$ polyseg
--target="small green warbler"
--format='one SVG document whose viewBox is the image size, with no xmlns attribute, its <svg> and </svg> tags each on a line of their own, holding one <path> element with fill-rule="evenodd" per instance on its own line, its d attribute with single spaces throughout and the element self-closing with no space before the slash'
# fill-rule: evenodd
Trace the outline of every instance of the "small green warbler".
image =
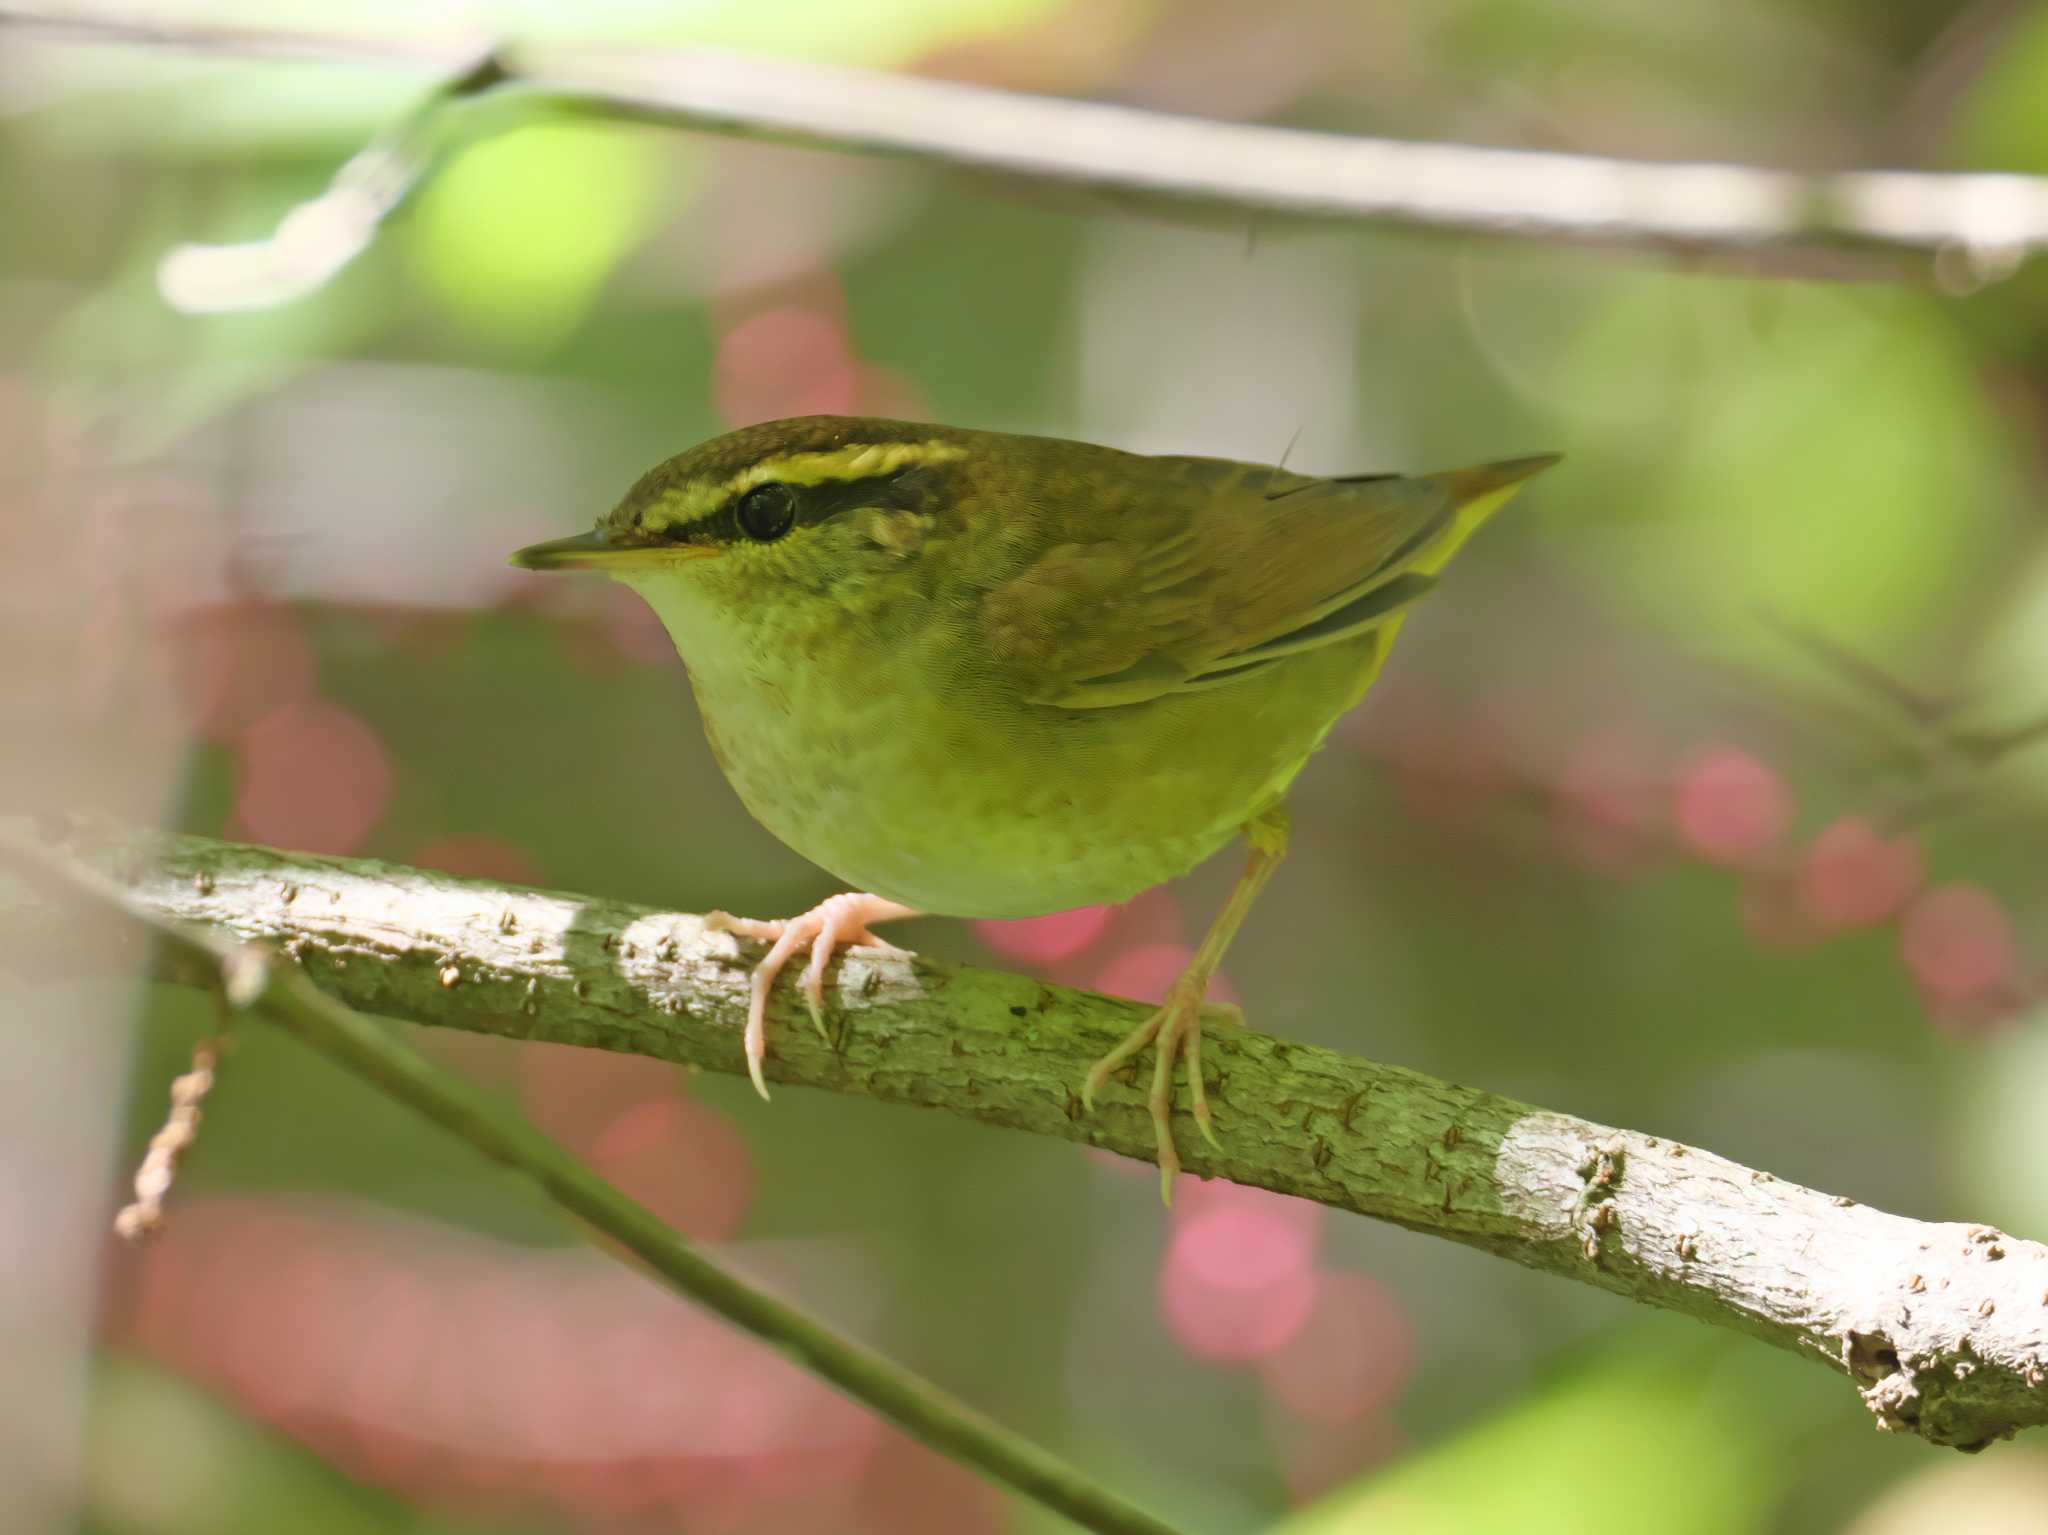
<svg viewBox="0 0 2048 1535">
<path fill-rule="evenodd" d="M 806 1001 L 822 1029 L 823 976 L 838 947 L 876 941 L 871 925 L 919 913 L 1017 918 L 1125 899 L 1194 867 L 1242 833 L 1250 862 L 1165 1003 L 1093 1068 L 1082 1088 L 1089 1106 L 1111 1071 L 1156 1045 L 1149 1099 L 1165 1193 L 1178 1167 L 1169 1118 L 1175 1061 L 1185 1059 L 1194 1122 L 1214 1140 L 1199 1062 L 1206 987 L 1287 844 L 1284 792 L 1334 724 L 1371 686 L 1409 609 L 1478 526 L 1554 455 L 1425 475 L 1312 476 L 1216 458 L 1138 455 L 1071 441 L 875 419 L 812 417 L 755 425 L 703 443 L 647 472 L 592 532 L 519 550 L 512 562 L 533 569 L 592 568 L 631 586 L 661 618 L 686 665 L 713 753 L 748 810 L 784 842 L 855 888 L 792 920 L 719 919 L 729 929 L 772 945 L 754 972 L 745 1055 L 763 1097 L 767 996 L 788 960 L 807 947 Z"/>
</svg>

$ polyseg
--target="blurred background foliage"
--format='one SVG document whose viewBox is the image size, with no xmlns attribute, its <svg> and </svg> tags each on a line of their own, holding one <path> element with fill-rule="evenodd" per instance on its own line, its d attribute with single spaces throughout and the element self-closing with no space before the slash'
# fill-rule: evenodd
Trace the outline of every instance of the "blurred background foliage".
<svg viewBox="0 0 2048 1535">
<path fill-rule="evenodd" d="M 1297 792 L 1298 849 L 1234 955 L 1227 981 L 1260 1026 L 1693 1142 L 1887 1209 L 2048 1234 L 2043 975 L 2048 749 L 1995 740 L 2048 712 L 2048 556 L 2039 446 L 2048 416 L 2048 267 L 1895 285 L 1764 279 L 1589 252 L 1238 221 L 1123 218 L 1079 197 L 1000 191 L 930 169 L 601 122 L 492 98 L 449 118 L 442 168 L 361 258 L 309 299 L 247 314 L 179 314 L 155 288 L 173 243 L 259 239 L 420 92 L 405 72 L 0 39 L 0 605 L 10 642 L 8 770 L 31 797 L 108 802 L 194 830 L 699 909 L 793 912 L 832 885 L 737 812 L 661 632 L 622 592 L 506 570 L 506 550 L 585 525 L 647 465 L 732 424 L 811 411 L 911 416 L 1354 473 L 1562 449 L 1568 458 L 1474 549 Z M 422 1035 L 421 1047 L 496 1087 L 686 1231 L 1194 1530 L 1699 1532 L 2048 1530 L 2048 1459 L 2022 1444 L 1964 1463 L 1882 1437 L 1822 1370 L 1435 1242 L 1246 1191 L 1189 1183 L 1168 1217 L 1141 1169 L 949 1120 L 800 1092 L 760 1105 L 738 1083 L 544 1047 Z M 158 1244 L 110 1252 L 94 1234 L 208 1011 L 191 996 L 94 993 L 89 1027 L 132 1052 L 44 1044 L 22 1092 L 85 1150 L 6 1171 L 7 1245 L 39 1254 L 6 1319 L 14 1338 L 92 1338 L 50 1358 L 39 1473 L 92 1532 L 1029 1530 L 1048 1526 L 580 1246 L 576 1233 L 474 1157 L 260 1030 L 234 1050 Z M 2048 6 L 2023 0 L 1600 0 L 1280 0 L 720 0 L 529 2 L 463 7 L 459 19 L 523 37 L 737 47 L 1339 131 L 1786 164 L 2048 169 Z M 1165 984 L 1230 877 L 1216 867 L 1124 907 L 1023 924 L 918 923 L 909 942 L 1136 995 Z M 387 1 L 289 7 L 296 22 L 403 37 L 459 18 Z M 193 3 L 181 17 L 282 25 L 274 5 Z"/>
</svg>

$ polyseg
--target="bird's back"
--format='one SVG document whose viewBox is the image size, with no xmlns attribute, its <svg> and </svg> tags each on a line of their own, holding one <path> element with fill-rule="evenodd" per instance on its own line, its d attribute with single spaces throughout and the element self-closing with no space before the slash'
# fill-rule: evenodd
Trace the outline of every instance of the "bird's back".
<svg viewBox="0 0 2048 1535">
<path fill-rule="evenodd" d="M 1210 458 L 1149 458 L 1058 443 L 1041 474 L 1012 477 L 1002 503 L 968 501 L 960 548 L 933 547 L 931 557 L 958 562 L 936 589 L 922 628 L 892 625 L 890 644 L 863 655 L 832 647 L 841 679 L 811 678 L 853 704 L 848 726 L 825 752 L 779 753 L 760 775 L 733 759 L 727 769 L 757 815 L 800 851 L 851 883 L 932 912 L 1013 917 L 1126 898 L 1200 863 L 1282 793 L 1335 723 L 1371 685 L 1405 611 L 1468 536 L 1544 459 L 1429 476 L 1323 479 Z M 726 757 L 742 755 L 719 726 Z"/>
</svg>

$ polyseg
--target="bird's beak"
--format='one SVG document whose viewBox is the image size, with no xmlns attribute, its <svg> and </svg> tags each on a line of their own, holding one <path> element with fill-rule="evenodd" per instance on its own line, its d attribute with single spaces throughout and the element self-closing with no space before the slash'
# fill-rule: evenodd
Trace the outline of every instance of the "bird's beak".
<svg viewBox="0 0 2048 1535">
<path fill-rule="evenodd" d="M 534 570 L 597 568 L 608 573 L 630 568 L 673 564 L 680 561 L 709 557 L 719 552 L 714 546 L 666 544 L 645 545 L 612 543 L 602 531 L 595 531 L 530 545 L 516 551 L 508 558 L 511 565 Z"/>
</svg>

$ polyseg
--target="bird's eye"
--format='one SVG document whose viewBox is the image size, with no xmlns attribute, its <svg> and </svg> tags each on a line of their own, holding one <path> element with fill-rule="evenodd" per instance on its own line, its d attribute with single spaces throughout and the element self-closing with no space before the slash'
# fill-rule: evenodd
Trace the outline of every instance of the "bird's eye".
<svg viewBox="0 0 2048 1535">
<path fill-rule="evenodd" d="M 772 542 L 784 536 L 793 525 L 796 515 L 796 494 L 788 484 L 770 481 L 753 487 L 740 498 L 737 508 L 738 525 L 748 538 L 761 542 Z"/>
</svg>

